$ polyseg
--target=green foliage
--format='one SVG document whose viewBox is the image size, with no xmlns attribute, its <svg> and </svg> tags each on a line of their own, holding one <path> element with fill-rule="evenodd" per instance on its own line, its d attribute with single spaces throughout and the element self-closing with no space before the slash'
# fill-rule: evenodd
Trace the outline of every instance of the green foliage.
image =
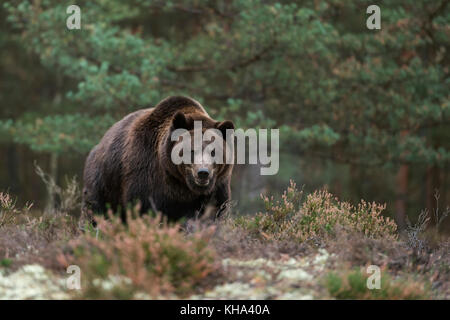
<svg viewBox="0 0 450 320">
<path fill-rule="evenodd" d="M 331 296 L 340 299 L 354 299 L 365 300 L 369 299 L 398 300 L 408 300 L 429 299 L 430 295 L 429 288 L 425 282 L 416 281 L 413 279 L 399 279 L 393 280 L 388 273 L 382 271 L 381 276 L 380 289 L 368 289 L 367 284 L 367 280 L 370 275 L 359 269 L 352 270 L 344 270 L 340 272 L 331 272 L 326 275 L 325 280 L 326 286 Z"/>
<path fill-rule="evenodd" d="M 359 233 L 370 238 L 379 238 L 395 240 L 397 236 L 396 231 L 398 226 L 390 219 L 380 215 L 386 206 L 373 203 L 368 203 L 363 200 L 356 207 L 346 202 L 340 201 L 324 189 L 308 195 L 305 200 L 300 206 L 300 200 L 303 193 L 297 190 L 295 183 L 293 181 L 283 194 L 280 200 L 276 200 L 272 197 L 262 196 L 267 211 L 250 217 L 246 216 L 238 217 L 235 223 L 259 237 L 269 239 L 304 241 L 324 241 L 333 236 L 337 227 L 342 228 L 351 233 Z"/>
<path fill-rule="evenodd" d="M 284 144 L 300 152 L 313 148 L 316 152 L 343 160 L 369 164 L 385 164 L 402 162 L 440 164 L 448 161 L 450 156 L 447 140 L 432 134 L 448 123 L 450 111 L 448 69 L 448 26 L 450 14 L 445 5 L 424 0 L 411 2 L 384 1 L 382 7 L 382 30 L 368 31 L 365 26 L 366 0 L 319 2 L 310 0 L 285 4 L 258 0 L 213 2 L 209 1 L 156 2 L 140 1 L 78 1 L 82 11 L 82 30 L 69 31 L 65 27 L 67 2 L 52 0 L 37 2 L 16 0 L 5 3 L 9 23 L 21 34 L 16 36 L 17 41 L 38 57 L 44 67 L 52 70 L 69 85 L 59 88 L 63 101 L 55 108 L 59 114 L 64 104 L 75 106 L 83 118 L 50 117 L 46 120 L 55 137 L 49 138 L 45 131 L 41 137 L 49 142 L 42 144 L 38 138 L 29 138 L 36 130 L 26 130 L 17 141 L 28 144 L 41 151 L 74 149 L 83 152 L 96 141 L 96 133 L 75 149 L 72 140 L 59 138 L 61 133 L 70 135 L 60 121 L 68 124 L 75 120 L 81 131 L 94 125 L 90 115 L 106 112 L 115 118 L 139 107 L 156 103 L 159 99 L 172 93 L 186 93 L 206 102 L 213 114 L 233 118 L 241 126 L 261 126 L 282 127 Z M 180 23 L 166 24 L 158 20 L 166 16 L 183 14 L 196 19 L 180 19 Z M 17 132 L 23 125 L 19 122 Z"/>
<path fill-rule="evenodd" d="M 4 258 L 0 260 L 0 266 L 6 268 L 10 267 L 12 264 L 12 260 L 7 258 Z"/>
<path fill-rule="evenodd" d="M 88 117 L 87 115 L 75 114 L 69 115 L 56 115 L 52 116 L 38 117 L 29 121 L 23 120 L 19 120 L 13 125 L 9 127 L 9 131 L 15 142 L 29 145 L 34 150 L 39 152 L 64 153 L 71 152 L 84 153 L 89 151 L 92 147 L 93 141 L 98 141 L 107 129 L 114 123 L 114 119 L 109 115 L 93 117 Z"/>
</svg>

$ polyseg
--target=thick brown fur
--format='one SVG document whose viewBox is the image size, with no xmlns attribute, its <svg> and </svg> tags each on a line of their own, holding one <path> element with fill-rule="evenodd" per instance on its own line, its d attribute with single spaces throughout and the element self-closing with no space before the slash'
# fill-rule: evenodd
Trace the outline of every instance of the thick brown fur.
<svg viewBox="0 0 450 320">
<path fill-rule="evenodd" d="M 187 186 L 181 167 L 173 164 L 170 152 L 174 144 L 169 137 L 176 124 L 176 119 L 181 112 L 187 126 L 191 125 L 194 120 L 201 120 L 203 128 L 218 128 L 222 130 L 221 125 L 225 123 L 224 128 L 235 128 L 230 121 L 220 122 L 211 119 L 202 106 L 196 101 L 187 97 L 176 96 L 167 98 L 160 102 L 156 107 L 137 111 L 128 115 L 110 128 L 106 133 L 98 145 L 94 147 L 87 158 L 84 171 L 83 206 L 87 212 L 103 213 L 109 208 L 116 212 L 120 210 L 124 216 L 124 209 L 139 202 L 143 213 L 152 210 L 161 212 L 173 221 L 182 217 L 192 217 L 211 205 L 218 210 L 230 199 L 230 180 L 232 172 L 232 165 L 225 164 L 219 165 L 213 186 L 205 193 L 195 193 Z"/>
</svg>

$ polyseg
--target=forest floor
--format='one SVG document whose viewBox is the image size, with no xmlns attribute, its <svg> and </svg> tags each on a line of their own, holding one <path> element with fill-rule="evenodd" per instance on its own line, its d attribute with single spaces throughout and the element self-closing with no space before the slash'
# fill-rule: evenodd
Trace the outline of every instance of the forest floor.
<svg viewBox="0 0 450 320">
<path fill-rule="evenodd" d="M 51 213 L 32 214 L 29 207 L 18 209 L 8 194 L 0 194 L 0 299 L 296 299 L 450 299 L 450 240 L 427 227 L 425 218 L 399 235 L 392 221 L 382 216 L 383 206 L 362 202 L 356 206 L 340 201 L 325 191 L 319 191 L 302 199 L 303 195 L 292 184 L 279 200 L 264 198 L 266 212 L 245 216 L 235 216 L 229 214 L 214 222 L 188 221 L 182 224 L 170 224 L 158 215 L 137 216 L 130 211 L 127 226 L 114 216 L 98 219 L 98 230 L 81 224 L 67 207 Z"/>
</svg>

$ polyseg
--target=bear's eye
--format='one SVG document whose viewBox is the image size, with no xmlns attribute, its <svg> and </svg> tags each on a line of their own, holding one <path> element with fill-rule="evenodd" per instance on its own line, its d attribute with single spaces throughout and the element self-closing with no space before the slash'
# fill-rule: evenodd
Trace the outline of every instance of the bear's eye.
<svg viewBox="0 0 450 320">
<path fill-rule="evenodd" d="M 214 157 L 215 157 L 215 149 L 213 149 L 211 153 L 211 156 Z"/>
</svg>

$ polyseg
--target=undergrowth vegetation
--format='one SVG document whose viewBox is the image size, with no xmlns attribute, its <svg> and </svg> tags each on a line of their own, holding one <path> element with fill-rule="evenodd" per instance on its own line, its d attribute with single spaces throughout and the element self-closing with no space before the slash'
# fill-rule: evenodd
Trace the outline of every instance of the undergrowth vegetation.
<svg viewBox="0 0 450 320">
<path fill-rule="evenodd" d="M 383 238 L 393 240 L 397 239 L 395 222 L 381 215 L 386 206 L 373 203 L 368 203 L 362 200 L 356 207 L 347 202 L 342 202 L 325 190 L 319 190 L 307 196 L 305 202 L 301 202 L 303 192 L 298 190 L 295 183 L 291 181 L 289 186 L 282 196 L 280 200 L 276 200 L 272 197 L 263 196 L 266 212 L 257 214 L 253 216 L 243 216 L 236 219 L 236 223 L 256 236 L 260 236 L 268 239 L 283 240 L 322 242 L 335 235 L 336 226 L 342 228 L 349 232 L 360 233 L 369 238 Z"/>
<path fill-rule="evenodd" d="M 20 209 L 16 207 L 16 201 L 8 193 L 0 192 L 0 227 L 10 224 L 14 224 L 19 213 L 23 213 L 25 214 L 29 212 L 33 204 L 27 204 L 24 208 Z"/>
<path fill-rule="evenodd" d="M 79 232 L 77 225 L 77 218 L 64 212 L 50 213 L 37 213 L 30 210 L 32 206 L 28 204 L 22 209 L 16 207 L 16 202 L 9 194 L 0 193 L 0 259 L 2 266 L 10 268 L 17 268 L 23 265 L 36 263 L 55 270 L 61 270 L 62 268 L 58 262 L 57 257 L 62 250 L 66 247 L 69 240 L 78 236 Z"/>
<path fill-rule="evenodd" d="M 62 260 L 65 265 L 76 264 L 84 271 L 84 293 L 86 297 L 97 298 L 105 295 L 98 284 L 108 280 L 109 275 L 122 276 L 130 281 L 127 284 L 137 290 L 141 290 L 153 297 L 163 297 L 172 293 L 182 296 L 192 292 L 195 287 L 206 277 L 217 269 L 214 251 L 207 245 L 214 232 L 214 227 L 207 228 L 194 234 L 186 235 L 180 231 L 180 224 L 170 224 L 159 215 L 154 217 L 149 215 L 139 217 L 137 208 L 134 212 L 128 211 L 127 224 L 122 223 L 120 217 L 110 214 L 109 219 L 97 218 L 99 233 L 91 232 L 86 233 L 71 243 L 73 254 L 66 255 Z M 126 296 L 126 290 L 117 286 L 112 292 L 115 298 Z"/>
<path fill-rule="evenodd" d="M 401 277 L 397 279 L 393 279 L 387 272 L 381 272 L 380 286 L 371 290 L 367 289 L 367 282 L 370 275 L 363 270 L 357 268 L 353 270 L 346 269 L 339 272 L 330 272 L 325 278 L 327 288 L 331 296 L 340 299 L 356 299 L 360 300 L 375 299 L 404 300 L 430 299 L 429 285 L 424 281 L 417 281 L 411 277 L 407 278 Z"/>
<path fill-rule="evenodd" d="M 66 268 L 70 265 L 80 266 L 82 290 L 70 291 L 70 297 L 86 299 L 124 299 L 187 298 L 195 295 L 200 297 L 211 290 L 211 297 L 228 297 L 243 289 L 242 297 L 252 298 L 253 293 L 259 297 L 285 299 L 299 297 L 349 299 L 450 299 L 450 241 L 434 229 L 425 227 L 428 220 L 423 214 L 415 225 L 411 223 L 405 234 L 399 234 L 393 221 L 383 215 L 384 205 L 362 201 L 356 206 L 338 199 L 324 189 L 305 196 L 292 181 L 279 200 L 271 196 L 262 196 L 266 210 L 255 215 L 237 216 L 228 214 L 215 221 L 194 220 L 183 223 L 169 223 L 160 214 L 138 215 L 138 208 L 128 211 L 126 224 L 117 216 L 110 213 L 107 218 L 96 217 L 97 227 L 80 228 L 79 218 L 72 213 L 80 204 L 71 198 L 80 199 L 73 181 L 68 181 L 67 188 L 59 188 L 60 206 L 44 213 L 31 210 L 31 204 L 18 209 L 15 200 L 6 193 L 0 193 L 0 279 L 2 272 L 9 274 L 29 264 L 39 264 L 59 277 L 67 277 Z M 368 274 L 364 271 L 367 265 L 377 265 L 382 269 L 381 289 L 369 290 L 366 285 Z M 267 295 L 261 295 L 261 288 L 265 288 Z M 443 218 L 434 212 L 440 222 Z"/>
</svg>

